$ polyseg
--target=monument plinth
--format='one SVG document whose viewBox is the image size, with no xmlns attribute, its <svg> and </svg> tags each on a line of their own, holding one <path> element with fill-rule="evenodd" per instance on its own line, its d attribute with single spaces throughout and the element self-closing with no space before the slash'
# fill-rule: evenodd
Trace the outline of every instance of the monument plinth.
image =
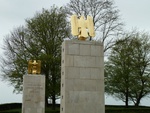
<svg viewBox="0 0 150 113">
<path fill-rule="evenodd" d="M 93 41 L 89 41 L 69 40 L 65 40 L 62 45 L 62 53 L 61 74 L 61 102 L 60 113 L 105 113 L 104 102 L 104 62 L 103 47 L 102 43 L 100 43 Z"/>
<path fill-rule="evenodd" d="M 32 75 L 24 75 L 23 80 L 23 96 L 22 109 L 22 113 L 45 113 L 45 76 L 41 75 L 36 75 L 30 74 Z"/>
<path fill-rule="evenodd" d="M 22 109 L 22 113 L 45 113 L 45 76 L 44 76 L 40 74 L 41 72 L 41 62 L 39 59 L 38 61 L 34 60 L 29 60 L 28 65 L 28 75 L 24 75 L 23 78 L 23 96 Z"/>
</svg>

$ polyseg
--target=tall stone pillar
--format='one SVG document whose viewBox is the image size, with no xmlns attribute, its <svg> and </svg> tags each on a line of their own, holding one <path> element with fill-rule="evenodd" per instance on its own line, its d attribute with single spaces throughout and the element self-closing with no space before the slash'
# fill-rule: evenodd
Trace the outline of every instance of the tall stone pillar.
<svg viewBox="0 0 150 113">
<path fill-rule="evenodd" d="M 105 113 L 104 100 L 104 62 L 103 47 L 102 43 L 100 43 L 92 41 L 83 41 L 67 40 L 63 42 L 62 46 L 62 50 L 61 79 L 61 102 L 60 113 Z"/>
<path fill-rule="evenodd" d="M 22 113 L 45 113 L 45 76 L 41 75 L 37 75 L 33 74 L 34 75 L 25 75 L 23 78 L 23 98 L 22 109 Z"/>
</svg>

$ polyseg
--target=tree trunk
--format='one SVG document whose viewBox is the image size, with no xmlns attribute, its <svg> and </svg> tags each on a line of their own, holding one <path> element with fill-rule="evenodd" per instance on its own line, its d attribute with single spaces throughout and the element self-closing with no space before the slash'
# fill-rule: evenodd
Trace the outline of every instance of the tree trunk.
<svg viewBox="0 0 150 113">
<path fill-rule="evenodd" d="M 55 75 L 56 77 L 55 70 L 55 64 L 53 67 L 52 78 L 53 87 L 52 91 L 53 89 L 52 100 L 52 109 L 55 110 L 56 106 L 56 101 L 55 103 L 56 97 L 56 90 L 55 92 L 56 88 L 56 79 Z"/>
<path fill-rule="evenodd" d="M 46 79 L 45 77 L 45 107 L 48 107 L 48 97 L 49 99 L 48 94 L 48 79 L 49 73 L 48 75 L 49 71 L 47 71 L 47 73 L 45 75 Z"/>
<path fill-rule="evenodd" d="M 139 96 L 139 98 L 137 98 L 137 100 L 135 104 L 136 107 L 138 107 L 140 103 L 142 96 L 142 91 Z"/>
<path fill-rule="evenodd" d="M 48 107 L 48 96 L 47 89 L 48 89 L 47 86 L 48 88 L 47 84 L 47 80 L 46 78 L 45 89 L 45 107 Z"/>
<path fill-rule="evenodd" d="M 127 108 L 128 106 L 128 96 L 126 96 L 125 105 Z"/>
<path fill-rule="evenodd" d="M 136 107 L 138 107 L 143 96 L 144 83 L 143 79 L 142 82 L 142 88 L 139 95 L 135 104 Z M 141 76 L 142 76 L 142 75 L 141 74 Z"/>
<path fill-rule="evenodd" d="M 56 101 L 55 103 L 56 98 L 54 94 L 52 97 L 52 109 L 55 110 L 56 106 Z"/>
<path fill-rule="evenodd" d="M 129 92 L 127 87 L 126 95 L 125 106 L 128 107 L 128 102 Z"/>
<path fill-rule="evenodd" d="M 136 107 L 138 107 L 140 103 L 140 101 L 138 99 L 137 102 L 135 104 Z"/>
<path fill-rule="evenodd" d="M 45 96 L 45 107 L 48 107 L 48 98 L 49 97 Z"/>
</svg>

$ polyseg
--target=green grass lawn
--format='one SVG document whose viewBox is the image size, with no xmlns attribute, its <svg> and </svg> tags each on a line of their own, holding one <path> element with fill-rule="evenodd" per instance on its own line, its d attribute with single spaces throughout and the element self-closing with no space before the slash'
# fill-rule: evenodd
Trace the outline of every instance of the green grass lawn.
<svg viewBox="0 0 150 113">
<path fill-rule="evenodd" d="M 0 111 L 0 113 L 21 113 L 21 109 L 11 109 L 13 110 L 8 110 Z"/>
<path fill-rule="evenodd" d="M 0 113 L 21 113 L 21 107 L 20 109 L 16 109 L 8 110 L 0 111 Z M 49 109 L 51 108 L 46 108 L 45 111 L 45 113 L 59 113 L 59 109 L 53 110 Z"/>
<path fill-rule="evenodd" d="M 105 108 L 105 113 L 150 113 L 150 107 L 140 106 L 138 107 L 130 106 L 127 108 L 124 106 L 120 106 L 106 105 Z M 21 113 L 21 104 L 11 103 L 13 104 L 6 104 L 0 105 L 0 113 Z M 47 108 L 45 109 L 45 113 L 60 113 L 59 111 L 59 107 L 57 107 L 56 110 L 52 110 L 51 108 Z M 9 110 L 6 109 L 8 108 Z"/>
</svg>

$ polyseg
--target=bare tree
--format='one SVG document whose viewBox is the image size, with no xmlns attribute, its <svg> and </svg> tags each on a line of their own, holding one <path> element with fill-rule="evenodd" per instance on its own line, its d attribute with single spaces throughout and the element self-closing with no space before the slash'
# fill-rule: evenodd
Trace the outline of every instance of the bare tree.
<svg viewBox="0 0 150 113">
<path fill-rule="evenodd" d="M 121 33 L 123 24 L 124 23 L 120 22 L 119 13 L 119 9 L 118 11 L 114 5 L 114 4 L 113 0 L 70 0 L 70 3 L 67 4 L 68 14 L 70 15 L 75 14 L 79 16 L 84 15 L 86 17 L 88 16 L 86 15 L 91 15 L 93 18 L 94 23 L 96 32 L 96 39 L 100 41 L 105 44 L 104 48 L 104 52 L 106 51 L 114 45 L 114 39 L 117 38 L 120 33 Z"/>
</svg>

